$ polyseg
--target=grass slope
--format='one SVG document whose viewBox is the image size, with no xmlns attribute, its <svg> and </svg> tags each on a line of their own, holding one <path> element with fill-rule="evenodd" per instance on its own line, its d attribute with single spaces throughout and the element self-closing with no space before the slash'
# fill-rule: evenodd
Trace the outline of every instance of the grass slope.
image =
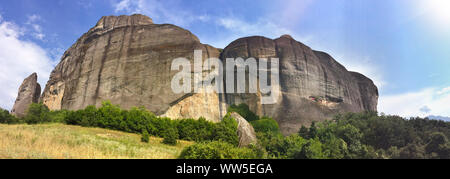
<svg viewBox="0 0 450 179">
<path fill-rule="evenodd" d="M 161 143 L 162 139 L 151 137 L 149 143 L 142 143 L 140 140 L 140 135 L 102 129 L 96 128 L 88 128 L 58 124 L 30 125 L 4 125 L 0 124 L 0 158 L 25 159 L 131 159 L 172 159 L 178 157 L 184 147 L 194 144 L 191 142 L 181 141 L 175 146 L 166 145 Z"/>
</svg>

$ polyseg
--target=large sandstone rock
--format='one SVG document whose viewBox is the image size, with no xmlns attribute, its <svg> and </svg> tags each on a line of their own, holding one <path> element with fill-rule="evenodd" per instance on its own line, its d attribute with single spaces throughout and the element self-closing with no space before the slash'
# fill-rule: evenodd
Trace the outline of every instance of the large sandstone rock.
<svg viewBox="0 0 450 179">
<path fill-rule="evenodd" d="M 349 72 L 329 55 L 323 52 L 314 51 L 303 44 L 286 35 L 274 40 L 263 37 L 250 37 L 239 39 L 233 42 L 221 53 L 218 49 L 201 43 L 197 37 L 187 30 L 168 24 L 154 24 L 150 18 L 142 15 L 112 16 L 104 17 L 65 52 L 60 62 L 52 72 L 41 99 L 43 103 L 53 110 L 65 109 L 72 110 L 82 109 L 89 105 L 101 106 L 102 101 L 109 100 L 114 104 L 118 104 L 123 108 L 130 108 L 136 106 L 142 106 L 158 115 L 174 118 L 195 118 L 204 117 L 208 120 L 215 121 L 220 121 L 225 113 L 228 105 L 244 103 L 248 104 L 251 110 L 261 116 L 270 116 L 277 120 L 283 133 L 288 134 L 297 132 L 301 125 L 308 125 L 313 121 L 325 120 L 340 112 L 358 112 L 368 110 L 376 110 L 378 95 L 377 89 L 371 80 L 358 73 Z M 194 50 L 202 50 L 203 60 L 221 57 L 221 59 L 241 57 L 269 58 L 276 57 L 280 59 L 280 94 L 277 104 L 262 105 L 259 98 L 264 94 L 225 94 L 205 93 L 203 88 L 199 94 L 175 94 L 171 89 L 171 80 L 178 71 L 171 71 L 171 63 L 175 58 L 184 57 L 191 61 L 193 66 Z"/>
<path fill-rule="evenodd" d="M 65 109 L 74 110 L 82 109 L 89 105 L 101 105 L 102 101 L 109 100 L 114 104 L 118 104 L 123 108 L 129 108 L 137 106 L 142 106 L 157 114 L 173 118 L 196 118 L 203 116 L 210 120 L 216 121 L 222 119 L 217 94 L 174 94 L 171 89 L 171 80 L 178 71 L 171 71 L 172 60 L 181 57 L 188 58 L 193 66 L 194 50 L 203 50 L 203 60 L 213 57 L 218 58 L 220 54 L 219 50 L 208 45 L 201 44 L 198 38 L 189 31 L 170 24 L 154 24 L 150 18 L 142 15 L 134 15 L 132 16 L 110 16 L 101 18 L 97 25 L 84 34 L 71 48 L 66 51 L 60 62 L 52 72 L 41 99 L 43 103 L 53 110 Z"/>
<path fill-rule="evenodd" d="M 297 132 L 301 125 L 308 125 L 313 121 L 321 121 L 327 119 L 340 112 L 357 112 L 369 110 L 374 112 L 377 106 L 378 92 L 376 87 L 371 80 L 359 74 L 350 72 L 329 55 L 323 52 L 314 51 L 300 42 L 296 41 L 287 34 L 275 40 L 257 36 L 238 39 L 225 48 L 223 53 L 221 59 L 242 57 L 244 58 L 253 57 L 257 59 L 262 58 L 279 58 L 280 62 L 280 79 L 281 93 L 276 104 L 264 105 L 260 104 L 260 98 L 261 94 L 226 94 L 226 103 L 231 104 L 247 103 L 252 111 L 261 116 L 271 116 L 279 122 L 281 130 L 285 134 L 289 134 Z"/>
<path fill-rule="evenodd" d="M 245 147 L 250 145 L 251 144 L 256 144 L 257 142 L 256 134 L 254 129 L 252 125 L 251 124 L 247 122 L 247 120 L 242 117 L 242 116 L 235 112 L 231 112 L 233 113 L 230 113 L 230 116 L 237 121 L 238 125 L 238 129 L 237 130 L 239 138 L 239 147 Z"/>
<path fill-rule="evenodd" d="M 26 111 L 28 108 L 30 104 L 39 102 L 38 101 L 41 93 L 41 87 L 39 83 L 37 81 L 37 75 L 38 74 L 34 73 L 33 74 L 26 78 L 21 85 L 19 89 L 18 95 L 17 97 L 11 113 L 17 117 L 23 117 L 26 115 Z"/>
</svg>

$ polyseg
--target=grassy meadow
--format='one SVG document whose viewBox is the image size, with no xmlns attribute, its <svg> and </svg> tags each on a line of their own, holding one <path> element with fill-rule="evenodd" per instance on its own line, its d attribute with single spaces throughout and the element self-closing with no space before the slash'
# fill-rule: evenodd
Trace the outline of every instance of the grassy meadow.
<svg viewBox="0 0 450 179">
<path fill-rule="evenodd" d="M 184 148 L 193 144 L 193 142 L 181 141 L 175 146 L 165 145 L 160 142 L 164 139 L 151 137 L 149 143 L 144 143 L 140 141 L 140 135 L 127 133 L 116 131 L 97 128 L 89 128 L 59 124 L 23 125 L 8 125 L 0 124 L 0 158 L 7 159 L 172 159 L 177 158 Z"/>
</svg>

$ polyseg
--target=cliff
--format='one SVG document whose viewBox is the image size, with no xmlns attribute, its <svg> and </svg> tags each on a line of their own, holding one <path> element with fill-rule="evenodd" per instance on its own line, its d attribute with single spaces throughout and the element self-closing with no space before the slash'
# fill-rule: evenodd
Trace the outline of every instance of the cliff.
<svg viewBox="0 0 450 179">
<path fill-rule="evenodd" d="M 260 98 L 261 94 L 226 94 L 226 104 L 237 104 L 244 103 L 248 104 L 251 110 L 260 116 L 270 116 L 277 120 L 283 133 L 288 134 L 297 132 L 301 125 L 308 125 L 313 121 L 320 121 L 332 118 L 336 113 L 347 112 L 376 111 L 378 96 L 377 88 L 371 80 L 364 76 L 354 72 L 350 72 L 343 66 L 326 53 L 312 50 L 311 48 L 295 40 L 288 34 L 274 40 L 258 36 L 242 38 L 235 41 L 225 48 L 220 59 L 243 57 L 242 58 L 254 57 L 255 59 L 266 58 L 278 58 L 280 65 L 279 69 L 280 77 L 280 95 L 277 103 L 268 105 L 260 104 Z"/>
<path fill-rule="evenodd" d="M 278 121 L 282 130 L 286 134 L 297 132 L 301 125 L 307 125 L 314 121 L 329 119 L 334 115 L 340 112 L 358 112 L 368 110 L 372 111 L 376 110 L 378 95 L 377 88 L 370 79 L 360 74 L 348 71 L 328 54 L 314 50 L 286 35 L 276 39 L 270 39 L 263 37 L 250 37 L 238 39 L 225 48 L 221 54 L 218 49 L 201 43 L 197 37 L 187 30 L 168 24 L 154 24 L 151 18 L 141 15 L 113 16 L 104 17 L 65 52 L 60 62 L 53 71 L 41 97 L 41 101 L 51 109 L 56 110 L 64 109 L 73 110 L 82 109 L 89 105 L 100 106 L 102 101 L 109 100 L 114 104 L 118 104 L 123 108 L 130 108 L 136 106 L 142 106 L 158 115 L 174 118 L 196 118 L 203 117 L 212 121 L 220 121 L 226 111 L 227 106 L 232 104 L 247 103 L 254 112 L 262 116 L 271 116 Z M 259 99 L 260 94 L 229 94 L 221 95 L 214 93 L 205 93 L 203 88 L 199 94 L 175 94 L 171 89 L 171 80 L 178 71 L 171 71 L 171 64 L 173 59 L 183 57 L 194 63 L 194 50 L 202 50 L 203 60 L 213 57 L 224 59 L 232 57 L 280 58 L 280 95 L 277 103 L 268 105 L 260 104 Z"/>
<path fill-rule="evenodd" d="M 11 111 L 11 114 L 15 115 L 17 117 L 24 117 L 28 108 L 31 103 L 37 103 L 39 99 L 39 97 L 41 93 L 41 87 L 39 83 L 37 81 L 37 75 L 38 74 L 34 73 L 28 77 L 24 80 L 19 89 L 18 95 L 16 99 L 15 103 Z"/>
</svg>

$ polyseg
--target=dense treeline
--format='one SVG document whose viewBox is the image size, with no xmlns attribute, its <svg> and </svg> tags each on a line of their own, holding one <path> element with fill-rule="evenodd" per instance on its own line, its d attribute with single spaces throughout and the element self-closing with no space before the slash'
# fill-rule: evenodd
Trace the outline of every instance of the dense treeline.
<svg viewBox="0 0 450 179">
<path fill-rule="evenodd" d="M 373 112 L 338 114 L 333 120 L 319 123 L 314 123 L 309 127 L 303 126 L 298 133 L 288 136 L 282 136 L 276 121 L 268 117 L 260 117 L 251 112 L 246 104 L 230 107 L 228 111 L 239 113 L 251 123 L 257 133 L 258 143 L 245 148 L 238 148 L 237 122 L 228 115 L 219 123 L 212 123 L 202 118 L 198 119 L 189 119 L 173 120 L 156 116 L 143 108 L 133 108 L 129 110 L 124 110 L 119 107 L 108 102 L 104 102 L 100 108 L 89 106 L 83 110 L 73 111 L 51 111 L 45 106 L 41 104 L 31 104 L 25 117 L 19 119 L 11 115 L 5 110 L 0 110 L 0 123 L 14 124 L 21 123 L 36 124 L 40 123 L 57 122 L 88 127 L 97 127 L 142 134 L 142 141 L 147 143 L 149 136 L 164 137 L 164 143 L 173 145 L 179 139 L 198 142 L 183 151 L 179 158 L 194 159 L 254 159 L 265 158 L 288 159 L 342 159 L 375 158 L 441 158 L 450 159 L 450 122 L 417 118 L 406 119 L 396 116 L 379 115 Z"/>
<path fill-rule="evenodd" d="M 407 120 L 398 116 L 389 116 L 383 115 L 379 116 L 375 113 L 366 112 L 357 114 L 351 113 L 336 116 L 334 120 L 336 124 L 349 125 L 353 126 L 359 130 L 362 135 L 360 142 L 376 150 L 377 157 L 388 158 L 450 158 L 450 144 L 448 140 L 450 136 L 450 122 L 446 122 L 437 120 L 432 120 L 420 118 L 412 118 Z"/>
<path fill-rule="evenodd" d="M 283 136 L 280 132 L 277 124 L 273 119 L 266 117 L 261 118 L 251 112 L 245 104 L 237 106 L 231 106 L 230 111 L 234 111 L 239 113 L 252 119 L 250 122 L 258 133 L 258 144 L 257 149 L 262 147 L 262 151 L 267 158 L 322 159 L 336 159 L 381 158 L 443 158 L 450 159 L 450 143 L 448 139 L 450 136 L 450 123 L 442 121 L 419 118 L 412 118 L 408 120 L 397 116 L 378 115 L 376 112 L 350 113 L 337 115 L 333 120 L 320 123 L 314 123 L 308 128 L 304 126 L 299 130 L 298 134 L 287 136 Z"/>
<path fill-rule="evenodd" d="M 268 132 L 258 134 L 260 145 L 262 145 L 268 153 L 269 158 L 295 158 L 299 159 L 312 158 L 350 159 L 367 158 L 395 158 L 419 159 L 428 158 L 441 158 L 450 159 L 450 142 L 448 141 L 450 129 L 450 123 L 448 122 L 418 118 L 413 118 L 409 120 L 396 116 L 387 116 L 383 115 L 379 116 L 375 113 L 371 112 L 363 113 L 352 113 L 337 115 L 334 120 L 320 123 L 314 123 L 308 128 L 303 126 L 297 134 L 285 137 L 278 133 Z"/>
<path fill-rule="evenodd" d="M 10 124 L 19 123 L 15 121 L 18 121 L 16 120 L 18 119 L 11 115 L 10 115 L 9 111 L 5 110 L 0 108 L 0 123 L 5 124 Z"/>
<path fill-rule="evenodd" d="M 234 146 L 238 146 L 237 126 L 237 122 L 227 115 L 222 122 L 218 123 L 209 122 L 203 118 L 197 120 L 193 119 L 188 119 L 172 120 L 168 118 L 159 117 L 143 108 L 133 108 L 129 110 L 124 110 L 119 107 L 108 102 L 104 102 L 100 108 L 93 106 L 89 106 L 82 110 L 74 111 L 69 111 L 65 110 L 59 111 L 50 111 L 44 104 L 31 104 L 27 111 L 27 115 L 22 119 L 18 119 L 12 116 L 6 111 L 2 111 L 0 122 L 12 124 L 17 123 L 37 124 L 41 123 L 58 122 L 73 125 L 79 125 L 85 127 L 96 127 L 122 131 L 126 132 L 142 134 L 144 142 L 145 135 L 160 137 L 164 138 L 164 143 L 169 144 L 176 144 L 177 139 L 200 142 L 217 141 L 226 142 Z"/>
</svg>

